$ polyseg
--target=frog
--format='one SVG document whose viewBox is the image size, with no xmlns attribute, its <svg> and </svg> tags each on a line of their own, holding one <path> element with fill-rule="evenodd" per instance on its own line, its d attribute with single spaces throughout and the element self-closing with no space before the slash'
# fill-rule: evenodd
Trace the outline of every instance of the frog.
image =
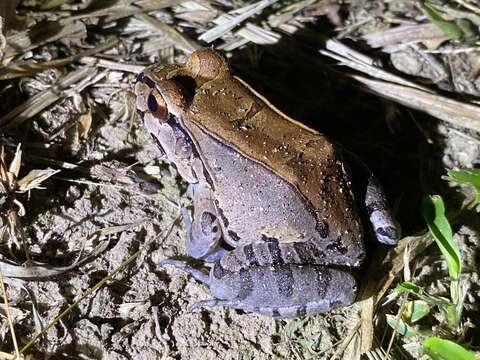
<svg viewBox="0 0 480 360">
<path fill-rule="evenodd" d="M 359 286 L 357 273 L 366 257 L 366 225 L 362 218 L 363 213 L 377 241 L 393 246 L 400 237 L 400 230 L 391 213 L 384 190 L 370 170 L 356 157 L 318 131 L 284 114 L 238 76 L 234 75 L 225 57 L 215 50 L 201 49 L 192 53 L 183 64 L 153 64 L 139 74 L 134 87 L 137 111 L 153 142 L 187 184 L 193 205 L 193 214 L 184 208 L 183 216 L 187 234 L 185 246 L 187 259 L 163 259 L 160 266 L 170 265 L 182 270 L 209 287 L 213 299 L 198 301 L 190 306 L 190 310 L 212 307 L 225 307 L 277 318 L 295 318 L 325 312 L 352 304 L 356 299 Z M 352 180 L 360 177 L 362 186 L 354 186 Z M 189 258 L 200 261 L 201 266 L 193 265 Z M 359 169 L 360 176 L 351 174 L 354 167 Z M 350 167 L 349 161 L 358 164 Z"/>
</svg>

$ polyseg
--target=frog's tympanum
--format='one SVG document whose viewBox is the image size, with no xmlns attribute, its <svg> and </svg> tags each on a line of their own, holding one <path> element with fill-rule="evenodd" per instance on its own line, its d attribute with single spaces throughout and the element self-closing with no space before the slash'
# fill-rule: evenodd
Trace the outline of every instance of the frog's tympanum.
<svg viewBox="0 0 480 360">
<path fill-rule="evenodd" d="M 185 181 L 189 183 L 193 201 L 193 217 L 186 212 L 184 217 L 188 232 L 186 249 L 189 256 L 202 260 L 210 266 L 210 271 L 194 268 L 183 261 L 169 259 L 162 262 L 184 270 L 209 287 L 215 299 L 197 302 L 193 307 L 222 306 L 283 318 L 319 313 L 350 304 L 354 301 L 357 293 L 357 282 L 352 273 L 361 263 L 365 256 L 364 233 L 359 209 L 364 211 L 378 240 L 393 245 L 399 236 L 381 188 L 369 170 L 359 194 L 353 194 L 350 171 L 344 158 L 352 157 L 320 133 L 283 114 L 243 81 L 231 74 L 228 64 L 220 54 L 211 50 L 200 50 L 193 53 L 184 65 L 153 65 L 139 75 L 135 88 L 137 108 L 151 137 Z"/>
</svg>

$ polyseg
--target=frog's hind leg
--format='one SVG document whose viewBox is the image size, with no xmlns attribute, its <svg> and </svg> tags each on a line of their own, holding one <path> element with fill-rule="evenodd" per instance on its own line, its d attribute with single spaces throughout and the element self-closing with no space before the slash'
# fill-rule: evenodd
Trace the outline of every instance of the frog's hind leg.
<svg viewBox="0 0 480 360">
<path fill-rule="evenodd" d="M 378 241 L 387 244 L 392 245 L 396 243 L 400 237 L 400 231 L 399 226 L 394 219 L 390 210 L 386 196 L 383 189 L 372 172 L 360 158 L 351 152 L 345 150 L 343 153 L 348 159 L 351 166 L 355 194 L 359 207 L 364 209 Z"/>
<path fill-rule="evenodd" d="M 228 252 L 216 263 L 214 268 L 219 272 L 223 271 L 228 272 L 236 272 L 254 267 L 263 266 L 281 266 L 293 264 L 296 265 L 335 265 L 349 267 L 354 267 L 358 266 L 362 256 L 358 259 L 352 258 L 350 263 L 345 258 L 338 262 L 335 256 L 335 251 L 330 254 L 328 250 L 323 250 L 318 241 L 312 238 L 308 240 L 288 243 L 279 241 L 278 239 L 265 237 L 263 240 L 239 246 Z"/>
<path fill-rule="evenodd" d="M 236 272 L 222 272 L 217 268 L 218 261 L 210 272 L 209 286 L 212 294 L 216 299 L 200 301 L 190 306 L 190 310 L 206 307 L 228 307 L 280 318 L 300 317 L 328 311 L 333 309 L 351 304 L 355 299 L 357 292 L 357 284 L 353 275 L 344 270 L 322 266 L 303 265 L 255 266 Z"/>
</svg>

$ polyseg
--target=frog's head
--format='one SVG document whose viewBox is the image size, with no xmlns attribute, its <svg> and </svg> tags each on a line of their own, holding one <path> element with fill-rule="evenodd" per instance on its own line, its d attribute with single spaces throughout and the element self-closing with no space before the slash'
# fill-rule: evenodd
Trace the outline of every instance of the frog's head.
<svg viewBox="0 0 480 360">
<path fill-rule="evenodd" d="M 197 89 L 209 81 L 230 75 L 228 64 L 224 58 L 218 53 L 212 50 L 202 49 L 191 54 L 183 66 L 156 64 L 145 69 L 138 77 L 135 86 L 135 92 L 137 100 L 137 108 L 143 118 L 154 118 L 158 121 L 166 122 L 173 116 L 180 118 L 185 117 L 188 106 L 196 94 Z"/>
<path fill-rule="evenodd" d="M 181 176 L 189 182 L 196 182 L 196 175 L 192 172 L 191 161 L 192 154 L 195 150 L 194 145 L 183 125 L 194 116 L 194 111 L 189 107 L 197 93 L 197 89 L 207 82 L 229 74 L 228 64 L 222 56 L 215 51 L 206 49 L 197 51 L 191 54 L 184 66 L 156 64 L 145 69 L 137 78 L 135 86 L 136 104 L 137 110 L 144 122 L 146 128 L 159 148 L 163 151 L 171 162 L 175 164 Z"/>
</svg>

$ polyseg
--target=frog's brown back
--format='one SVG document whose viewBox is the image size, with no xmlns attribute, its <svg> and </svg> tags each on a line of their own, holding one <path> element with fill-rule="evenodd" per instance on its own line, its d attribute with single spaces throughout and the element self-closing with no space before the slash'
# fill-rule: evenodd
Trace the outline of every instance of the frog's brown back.
<svg viewBox="0 0 480 360">
<path fill-rule="evenodd" d="M 218 80 L 208 81 L 197 89 L 189 108 L 197 125 L 220 141 L 233 147 L 248 158 L 262 164 L 296 187 L 315 210 L 319 223 L 319 233 L 324 238 L 336 239 L 340 237 L 345 241 L 348 237 L 352 245 L 361 243 L 362 231 L 351 190 L 349 176 L 343 165 L 341 156 L 333 144 L 323 135 L 301 123 L 287 117 L 241 80 L 230 75 Z"/>
</svg>

